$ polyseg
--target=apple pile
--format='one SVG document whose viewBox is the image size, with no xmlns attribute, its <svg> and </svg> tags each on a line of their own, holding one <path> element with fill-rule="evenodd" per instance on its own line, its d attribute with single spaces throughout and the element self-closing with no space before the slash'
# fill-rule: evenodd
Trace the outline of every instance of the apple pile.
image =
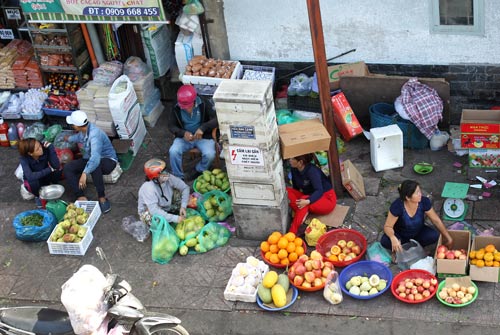
<svg viewBox="0 0 500 335">
<path fill-rule="evenodd" d="M 464 304 L 470 301 L 473 297 L 477 289 L 473 286 L 464 287 L 466 286 L 461 286 L 457 283 L 453 283 L 450 287 L 443 287 L 441 291 L 440 290 L 438 294 L 441 299 L 448 303 L 453 304 Z"/>
<path fill-rule="evenodd" d="M 461 260 L 466 260 L 467 258 L 467 252 L 463 249 L 458 249 L 452 250 L 454 249 L 449 249 L 444 245 L 440 245 L 437 247 L 437 251 L 436 255 L 437 259 L 448 259 L 452 260 L 456 259 Z"/>
<path fill-rule="evenodd" d="M 327 277 L 332 271 L 334 267 L 332 263 L 328 261 L 323 261 L 322 255 L 314 249 L 309 256 L 305 254 L 300 256 L 296 262 L 288 269 L 288 276 L 293 285 L 299 288 L 305 288 L 324 287 Z"/>
<path fill-rule="evenodd" d="M 361 246 L 356 244 L 354 241 L 350 240 L 349 241 L 343 240 L 339 240 L 335 245 L 331 246 L 330 250 L 325 253 L 326 258 L 331 261 L 345 261 L 345 262 L 353 260 L 361 254 Z"/>
<path fill-rule="evenodd" d="M 397 287 L 395 291 L 398 296 L 403 299 L 410 301 L 420 301 L 425 299 L 432 295 L 436 288 L 438 283 L 437 279 L 433 278 L 429 279 L 419 277 L 415 278 L 407 278 L 399 282 Z"/>
</svg>

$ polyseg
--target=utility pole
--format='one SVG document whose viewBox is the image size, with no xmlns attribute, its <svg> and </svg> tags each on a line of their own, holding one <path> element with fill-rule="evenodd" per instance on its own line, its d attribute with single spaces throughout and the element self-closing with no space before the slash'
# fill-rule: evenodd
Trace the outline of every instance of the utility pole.
<svg viewBox="0 0 500 335">
<path fill-rule="evenodd" d="M 324 125 L 331 136 L 331 140 L 328 154 L 328 158 L 330 174 L 330 178 L 335 192 L 338 198 L 343 197 L 343 193 L 336 137 L 330 93 L 325 47 L 319 0 L 306 0 L 307 4 L 311 34 L 313 50 L 319 90 L 319 94 Z"/>
</svg>

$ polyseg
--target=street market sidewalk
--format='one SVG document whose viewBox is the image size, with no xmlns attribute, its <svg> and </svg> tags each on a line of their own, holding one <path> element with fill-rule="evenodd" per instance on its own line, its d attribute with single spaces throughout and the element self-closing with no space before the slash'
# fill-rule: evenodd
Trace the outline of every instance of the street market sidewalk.
<svg viewBox="0 0 500 335">
<path fill-rule="evenodd" d="M 154 129 L 150 129 L 144 144 L 129 170 L 125 172 L 116 184 L 106 185 L 106 193 L 112 204 L 112 212 L 102 215 L 93 232 L 95 238 L 85 256 L 70 256 L 50 255 L 46 243 L 27 243 L 16 240 L 11 220 L 20 212 L 34 208 L 34 203 L 21 200 L 18 183 L 13 174 L 18 162 L 16 149 L 0 148 L 0 171 L 0 215 L 3 219 L 0 223 L 0 306 L 36 302 L 59 303 L 62 284 L 83 264 L 93 264 L 105 272 L 108 267 L 96 256 L 95 247 L 100 246 L 104 249 L 115 272 L 123 276 L 133 286 L 133 292 L 149 309 L 170 309 L 178 311 L 201 310 L 226 312 L 252 311 L 265 313 L 255 303 L 233 302 L 224 300 L 223 292 L 234 266 L 251 255 L 260 258 L 259 241 L 244 240 L 233 237 L 226 246 L 199 255 L 175 256 L 169 264 L 159 265 L 151 261 L 151 240 L 141 243 L 137 242 L 121 228 L 122 218 L 137 213 L 137 192 L 144 179 L 142 165 L 148 158 L 159 157 L 167 160 L 168 145 L 172 140 L 166 128 L 166 111 Z M 356 203 L 347 192 L 339 196 L 339 203 L 351 207 L 343 225 L 362 232 L 370 243 L 380 238 L 387 211 L 392 200 L 396 198 L 398 184 L 405 179 L 415 179 L 422 185 L 423 193 L 431 197 L 437 212 L 441 212 L 442 200 L 440 196 L 445 181 L 468 182 L 467 157 L 458 157 L 446 151 L 414 150 L 404 150 L 404 167 L 375 173 L 371 167 L 368 141 L 360 137 L 345 144 L 347 152 L 340 156 L 342 160 L 350 159 L 364 177 L 367 199 Z M 289 313 L 334 315 L 443 322 L 460 322 L 497 325 L 500 314 L 500 284 L 478 282 L 479 299 L 468 307 L 455 309 L 444 306 L 436 298 L 420 305 L 405 304 L 397 300 L 388 292 L 376 299 L 360 301 L 346 297 L 340 305 L 329 305 L 322 296 L 322 292 L 300 292 L 298 301 L 284 312 Z M 480 229 L 494 228 L 495 235 L 500 235 L 498 224 L 500 206 L 498 186 L 491 189 L 492 197 L 470 203 L 465 221 Z M 413 172 L 413 165 L 423 161 L 434 164 L 434 172 L 423 176 Z M 453 165 L 456 161 L 464 165 L 460 172 Z M 89 196 L 95 199 L 93 186 L 89 185 Z M 187 165 L 196 163 L 186 156 Z M 67 192 L 62 199 L 71 201 Z M 229 223 L 236 225 L 233 216 Z M 399 270 L 392 266 L 393 274 Z M 444 222 L 448 226 L 454 222 Z M 478 194 L 479 190 L 470 190 Z"/>
</svg>

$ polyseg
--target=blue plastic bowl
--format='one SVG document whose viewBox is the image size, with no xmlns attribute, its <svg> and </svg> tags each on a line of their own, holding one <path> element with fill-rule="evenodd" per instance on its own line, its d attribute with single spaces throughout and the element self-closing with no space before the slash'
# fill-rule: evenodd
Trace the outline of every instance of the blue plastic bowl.
<svg viewBox="0 0 500 335">
<path fill-rule="evenodd" d="M 372 299 L 381 295 L 385 292 L 390 288 L 393 277 L 391 270 L 386 266 L 381 263 L 374 261 L 359 261 L 348 266 L 342 270 L 339 276 L 340 285 L 343 293 L 351 297 L 356 299 L 367 300 Z M 385 279 L 387 282 L 386 288 L 376 294 L 365 296 L 353 295 L 347 290 L 345 286 L 348 281 L 354 276 L 365 276 L 369 277 L 374 274 L 378 275 L 381 279 Z"/>
<path fill-rule="evenodd" d="M 264 304 L 258 295 L 257 296 L 257 304 L 263 309 L 269 311 L 280 311 L 285 309 L 291 306 L 296 300 L 298 296 L 298 289 L 295 287 L 290 285 L 290 289 L 294 291 L 292 291 L 292 296 L 290 302 L 289 302 L 284 306 L 280 308 L 271 308 L 267 306 L 264 305 Z"/>
</svg>

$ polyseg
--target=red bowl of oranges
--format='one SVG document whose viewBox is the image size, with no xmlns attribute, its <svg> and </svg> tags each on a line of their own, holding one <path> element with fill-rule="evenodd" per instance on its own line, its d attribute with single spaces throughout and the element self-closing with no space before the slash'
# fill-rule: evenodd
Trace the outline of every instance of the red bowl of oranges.
<svg viewBox="0 0 500 335">
<path fill-rule="evenodd" d="M 286 233 L 284 235 L 277 231 L 275 231 L 268 236 L 267 240 L 261 242 L 260 249 L 262 259 L 268 264 L 276 268 L 283 268 L 296 262 L 298 258 L 306 252 L 307 248 L 305 243 L 302 239 L 291 232 Z"/>
<path fill-rule="evenodd" d="M 334 266 L 340 267 L 344 267 L 361 259 L 366 252 L 367 244 L 366 238 L 362 234 L 355 230 L 351 229 L 334 229 L 322 235 L 317 241 L 316 250 L 322 254 L 325 261 L 329 261 L 333 263 Z"/>
</svg>

